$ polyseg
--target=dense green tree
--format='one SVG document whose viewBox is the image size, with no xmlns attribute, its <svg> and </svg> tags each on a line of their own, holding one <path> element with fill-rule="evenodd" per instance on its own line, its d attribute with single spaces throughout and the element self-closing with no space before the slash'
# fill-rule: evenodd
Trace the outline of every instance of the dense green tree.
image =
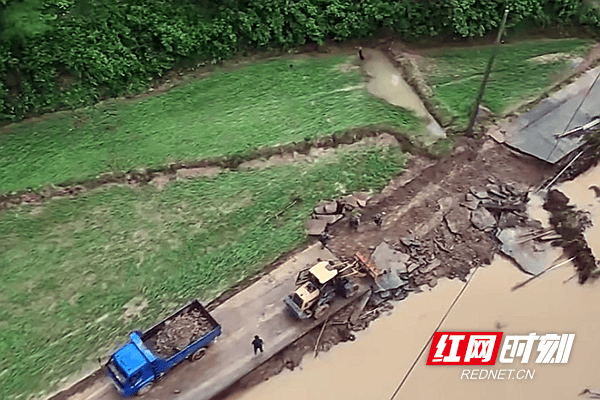
<svg viewBox="0 0 600 400">
<path fill-rule="evenodd" d="M 408 39 L 440 34 L 464 37 L 480 36 L 497 29 L 505 6 L 511 6 L 508 28 L 524 20 L 542 26 L 582 24 L 596 29 L 600 28 L 598 12 L 590 3 L 577 0 L 497 0 L 217 0 L 0 0 L 0 119 L 14 120 L 32 113 L 48 112 L 60 108 L 81 106 L 105 97 L 143 89 L 150 80 L 160 77 L 165 71 L 186 60 L 213 62 L 224 59 L 245 48 L 289 48 L 310 42 L 323 43 L 326 39 L 339 40 L 367 37 L 383 30 L 401 35 Z"/>
</svg>

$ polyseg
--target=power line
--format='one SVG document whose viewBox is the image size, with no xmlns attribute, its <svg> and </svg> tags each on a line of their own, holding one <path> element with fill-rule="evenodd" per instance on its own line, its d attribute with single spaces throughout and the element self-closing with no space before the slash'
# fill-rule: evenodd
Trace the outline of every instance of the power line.
<svg viewBox="0 0 600 400">
<path fill-rule="evenodd" d="M 393 400 L 409 376 L 416 365 L 418 361 L 429 345 L 433 338 L 435 333 L 438 331 L 451 311 L 454 306 L 462 295 L 471 281 L 479 267 L 477 266 L 463 287 L 457 295 L 433 332 L 425 344 L 400 383 L 390 398 L 390 400 Z"/>
</svg>

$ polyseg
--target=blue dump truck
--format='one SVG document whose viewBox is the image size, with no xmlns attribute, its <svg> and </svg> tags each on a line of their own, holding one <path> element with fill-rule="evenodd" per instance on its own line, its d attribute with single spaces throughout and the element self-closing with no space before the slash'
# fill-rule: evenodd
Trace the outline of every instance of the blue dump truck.
<svg viewBox="0 0 600 400">
<path fill-rule="evenodd" d="M 176 365 L 185 359 L 192 361 L 198 361 L 205 353 L 206 347 L 221 334 L 221 327 L 198 300 L 194 300 L 151 328 L 144 332 L 135 331 L 130 334 L 129 341 L 112 354 L 105 366 L 106 373 L 112 381 L 122 396 L 127 397 L 137 394 L 141 396 L 150 390 L 154 382 L 160 378 Z"/>
</svg>

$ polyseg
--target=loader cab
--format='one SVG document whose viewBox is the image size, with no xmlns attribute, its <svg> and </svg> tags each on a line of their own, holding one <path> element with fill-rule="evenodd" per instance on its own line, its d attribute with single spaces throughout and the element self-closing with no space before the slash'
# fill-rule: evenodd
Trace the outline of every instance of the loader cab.
<svg viewBox="0 0 600 400">
<path fill-rule="evenodd" d="M 315 286 L 313 282 L 309 281 L 296 290 L 294 294 L 292 299 L 295 304 L 299 307 L 302 312 L 306 312 L 319 298 L 320 294 L 320 290 Z"/>
<path fill-rule="evenodd" d="M 298 288 L 292 297 L 293 302 L 299 307 L 302 312 L 307 312 L 321 296 L 322 288 L 334 279 L 337 275 L 337 270 L 333 269 L 329 269 L 330 265 L 329 262 L 323 261 L 325 262 L 320 262 L 309 269 L 308 281 Z"/>
<path fill-rule="evenodd" d="M 154 373 L 152 367 L 152 363 L 155 359 L 153 356 L 149 358 L 147 353 L 152 354 L 144 347 L 140 348 L 139 345 L 144 346 L 138 333 L 135 332 L 130 335 L 131 340 L 112 355 L 108 362 L 105 364 L 107 374 L 112 381 L 116 388 L 123 397 L 128 397 L 133 395 L 154 380 Z"/>
<path fill-rule="evenodd" d="M 318 285 L 324 285 L 328 283 L 337 276 L 338 272 L 336 269 L 330 269 L 330 263 L 326 261 L 318 263 L 309 269 L 309 273 L 314 283 Z"/>
</svg>

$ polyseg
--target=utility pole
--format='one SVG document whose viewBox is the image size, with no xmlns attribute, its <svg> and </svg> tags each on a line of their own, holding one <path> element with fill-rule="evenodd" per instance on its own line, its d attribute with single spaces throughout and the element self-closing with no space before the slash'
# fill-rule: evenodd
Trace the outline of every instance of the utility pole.
<svg viewBox="0 0 600 400">
<path fill-rule="evenodd" d="M 497 54 L 502 36 L 504 32 L 506 22 L 509 10 L 506 7 L 503 18 L 492 52 L 491 56 L 487 65 L 477 98 L 473 109 L 471 113 L 470 120 L 468 127 L 466 131 L 467 136 L 473 136 L 473 130 L 476 118 L 479 110 L 479 106 L 482 100 L 485 90 L 486 85 L 490 74 L 492 66 Z"/>
</svg>

